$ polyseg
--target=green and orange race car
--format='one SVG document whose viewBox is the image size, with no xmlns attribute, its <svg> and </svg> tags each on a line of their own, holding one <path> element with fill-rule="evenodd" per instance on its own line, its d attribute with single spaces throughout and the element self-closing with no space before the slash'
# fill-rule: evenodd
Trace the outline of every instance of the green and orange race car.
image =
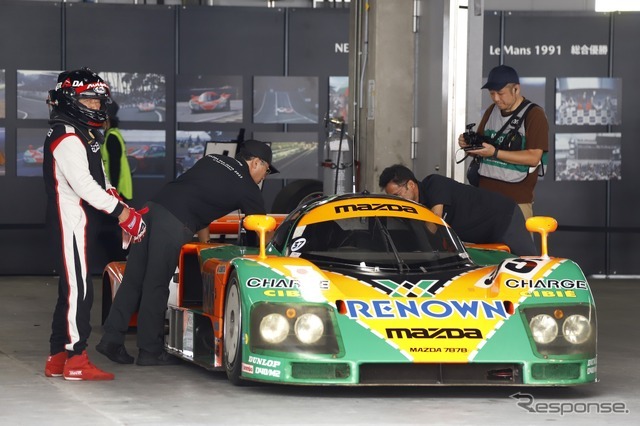
<svg viewBox="0 0 640 426">
<path fill-rule="evenodd" d="M 244 380 L 303 385 L 489 385 L 568 386 L 595 382 L 597 329 L 595 304 L 585 275 L 573 261 L 547 255 L 547 236 L 558 225 L 552 218 L 536 217 L 527 220 L 528 229 L 541 235 L 540 257 L 514 257 L 505 246 L 464 245 L 446 223 L 423 206 L 393 196 L 347 194 L 314 199 L 285 216 L 248 216 L 242 220 L 228 217 L 211 225 L 213 234 L 239 233 L 239 224 L 261 236 L 259 248 L 226 243 L 196 243 L 184 245 L 167 310 L 168 330 L 165 347 L 173 355 L 211 370 L 225 371 L 231 383 L 240 384 Z M 112 262 L 104 273 L 104 298 L 108 302 L 119 286 L 125 264 Z M 265 234 L 278 227 L 267 244 Z"/>
</svg>

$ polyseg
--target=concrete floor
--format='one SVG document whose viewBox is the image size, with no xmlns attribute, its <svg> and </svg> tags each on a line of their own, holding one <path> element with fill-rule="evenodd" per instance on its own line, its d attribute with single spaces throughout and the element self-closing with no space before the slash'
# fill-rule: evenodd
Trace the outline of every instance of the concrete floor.
<svg viewBox="0 0 640 426">
<path fill-rule="evenodd" d="M 164 367 L 143 367 L 114 364 L 96 352 L 94 346 L 99 340 L 100 291 L 97 279 L 93 316 L 94 332 L 90 339 L 89 356 L 95 364 L 117 375 L 112 382 L 71 382 L 58 378 L 45 378 L 43 368 L 47 354 L 51 315 L 57 292 L 57 277 L 0 277 L 0 424 L 39 425 L 274 425 L 301 424 L 352 425 L 394 424 L 528 425 L 558 422 L 564 425 L 640 424 L 640 369 L 637 363 L 640 345 L 639 317 L 640 280 L 590 280 L 597 304 L 599 321 L 598 364 L 599 383 L 575 388 L 437 387 L 400 388 L 396 387 L 343 388 L 335 387 L 298 387 L 263 385 L 233 387 L 222 373 L 213 373 L 189 364 Z M 585 411 L 588 403 L 592 414 L 570 412 L 563 415 L 549 412 L 553 406 L 538 405 L 544 413 L 531 413 L 517 405 L 517 400 L 509 396 L 518 392 L 530 394 L 537 404 L 563 404 L 565 410 Z M 622 404 L 625 414 L 595 413 L 594 409 L 609 407 L 613 402 Z M 129 336 L 127 342 L 130 352 L 136 356 L 134 336 Z"/>
</svg>

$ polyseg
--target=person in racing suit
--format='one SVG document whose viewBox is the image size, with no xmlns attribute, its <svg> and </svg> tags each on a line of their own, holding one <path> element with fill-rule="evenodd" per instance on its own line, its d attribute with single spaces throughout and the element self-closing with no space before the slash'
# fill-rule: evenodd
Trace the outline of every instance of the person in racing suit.
<svg viewBox="0 0 640 426">
<path fill-rule="evenodd" d="M 68 380 L 110 380 L 114 378 L 113 374 L 102 371 L 90 362 L 86 353 L 87 341 L 91 332 L 90 315 L 93 299 L 93 285 L 90 273 L 88 248 L 91 243 L 91 232 L 97 211 L 117 217 L 123 230 L 138 241 L 143 238 L 146 226 L 140 213 L 120 201 L 116 191 L 105 177 L 100 151 L 102 136 L 100 129 L 106 119 L 106 107 L 110 100 L 109 86 L 98 76 L 86 67 L 79 70 L 60 72 L 55 89 L 49 92 L 50 120 L 51 127 L 47 134 L 44 145 L 43 174 L 47 196 L 47 225 L 52 241 L 52 248 L 58 257 L 57 269 L 59 273 L 58 297 L 53 316 L 50 343 L 50 354 L 45 365 L 45 376 L 50 377 L 62 376 Z"/>
<path fill-rule="evenodd" d="M 131 316 L 139 306 L 137 321 L 137 344 L 139 351 L 136 364 L 141 366 L 170 365 L 180 362 L 164 350 L 164 323 L 169 293 L 169 285 L 176 268 L 182 246 L 193 239 L 195 233 L 207 229 L 211 222 L 239 208 L 245 214 L 264 214 L 266 210 L 259 185 L 269 173 L 278 173 L 272 164 L 272 154 L 270 146 L 257 140 L 248 140 L 241 143 L 236 157 L 210 154 L 205 156 L 178 178 L 164 186 L 156 196 L 146 204 L 150 210 L 147 218 L 148 236 L 142 243 L 132 246 L 122 281 L 104 324 L 104 334 L 96 349 L 111 360 L 123 364 L 131 364 L 135 359 L 127 353 L 124 342 Z"/>
<path fill-rule="evenodd" d="M 423 204 L 434 213 L 445 220 L 464 242 L 483 244 L 490 243 L 502 243 L 507 245 L 514 254 L 524 256 L 537 254 L 531 235 L 527 232 L 523 215 L 517 204 L 506 196 L 485 189 L 463 184 L 449 178 L 435 174 L 427 176 L 422 182 L 418 181 L 412 171 L 403 165 L 395 165 L 385 168 L 379 177 L 379 185 L 387 194 L 394 195 Z"/>
</svg>

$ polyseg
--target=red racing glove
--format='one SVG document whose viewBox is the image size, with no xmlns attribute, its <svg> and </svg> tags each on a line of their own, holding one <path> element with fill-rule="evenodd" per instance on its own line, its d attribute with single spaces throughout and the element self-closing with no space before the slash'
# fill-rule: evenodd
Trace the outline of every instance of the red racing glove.
<svg viewBox="0 0 640 426">
<path fill-rule="evenodd" d="M 141 216 L 145 214 L 149 211 L 148 207 L 145 207 L 139 211 L 132 208 L 129 209 L 129 217 L 118 225 L 123 229 L 123 249 L 127 248 L 132 238 L 134 243 L 140 242 L 143 238 L 146 232 L 146 225 Z"/>
</svg>

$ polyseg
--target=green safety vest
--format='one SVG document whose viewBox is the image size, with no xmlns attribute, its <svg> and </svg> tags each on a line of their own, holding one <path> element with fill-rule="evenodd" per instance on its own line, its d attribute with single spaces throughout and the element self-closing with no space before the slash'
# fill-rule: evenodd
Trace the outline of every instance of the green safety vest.
<svg viewBox="0 0 640 426">
<path fill-rule="evenodd" d="M 110 160 L 106 145 L 107 138 L 111 135 L 115 136 L 119 142 L 121 147 L 120 166 L 120 172 L 117 190 L 126 198 L 130 200 L 133 198 L 132 178 L 129 165 L 127 158 L 127 152 L 123 136 L 117 128 L 109 128 L 105 134 L 105 142 L 101 146 L 101 153 L 107 177 L 111 181 L 109 174 L 109 164 Z"/>
</svg>

